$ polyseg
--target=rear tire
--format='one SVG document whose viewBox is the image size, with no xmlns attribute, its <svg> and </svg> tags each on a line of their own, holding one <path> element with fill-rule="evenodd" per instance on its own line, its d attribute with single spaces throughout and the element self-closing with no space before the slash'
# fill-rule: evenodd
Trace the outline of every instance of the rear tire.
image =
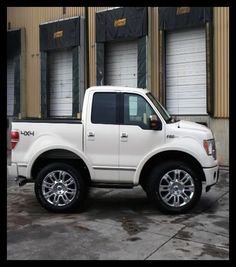
<svg viewBox="0 0 236 267">
<path fill-rule="evenodd" d="M 82 209 L 85 198 L 87 194 L 88 188 L 85 184 L 83 179 L 79 173 L 75 168 L 68 164 L 62 163 L 53 163 L 44 167 L 38 174 L 35 183 L 35 194 L 37 199 L 41 205 L 43 207 L 49 211 L 54 212 L 66 212 L 71 211 L 77 209 Z"/>
<path fill-rule="evenodd" d="M 154 167 L 149 176 L 146 188 L 146 192 L 148 197 L 162 212 L 170 214 L 177 214 L 184 213 L 193 208 L 201 197 L 202 189 L 202 185 L 201 180 L 196 171 L 189 167 L 186 163 L 179 161 L 168 161 L 170 162 L 163 163 L 159 166 Z"/>
</svg>

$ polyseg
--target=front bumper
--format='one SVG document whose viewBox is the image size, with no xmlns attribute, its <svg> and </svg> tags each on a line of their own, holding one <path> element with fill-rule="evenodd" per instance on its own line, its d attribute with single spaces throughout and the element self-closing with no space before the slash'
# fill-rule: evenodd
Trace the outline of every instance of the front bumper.
<svg viewBox="0 0 236 267">
<path fill-rule="evenodd" d="M 211 187 L 212 186 L 216 184 L 217 184 L 219 177 L 219 166 L 213 166 L 215 167 L 207 168 L 203 168 L 203 169 L 205 176 L 206 179 L 205 188 L 206 193 Z"/>
</svg>

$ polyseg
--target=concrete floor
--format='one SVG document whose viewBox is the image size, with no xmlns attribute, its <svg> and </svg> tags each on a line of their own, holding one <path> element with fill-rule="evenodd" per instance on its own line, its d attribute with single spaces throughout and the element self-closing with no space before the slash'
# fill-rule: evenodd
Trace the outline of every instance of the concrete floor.
<svg viewBox="0 0 236 267">
<path fill-rule="evenodd" d="M 91 189 L 86 209 L 83 213 L 60 214 L 52 214 L 41 208 L 34 195 L 33 184 L 28 184 L 22 187 L 15 184 L 12 177 L 8 177 L 7 214 L 7 260 L 14 260 L 229 260 L 229 174 L 227 170 L 221 170 L 219 182 L 209 193 L 204 193 L 198 205 L 189 214 L 174 216 L 164 215 L 157 210 L 149 203 L 143 190 L 139 187 L 132 189 Z"/>
</svg>

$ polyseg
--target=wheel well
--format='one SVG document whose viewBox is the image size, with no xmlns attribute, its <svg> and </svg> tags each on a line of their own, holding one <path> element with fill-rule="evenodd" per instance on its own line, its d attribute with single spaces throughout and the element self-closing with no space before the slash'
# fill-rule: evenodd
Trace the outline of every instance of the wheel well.
<svg viewBox="0 0 236 267">
<path fill-rule="evenodd" d="M 201 180 L 202 181 L 206 181 L 204 173 L 200 164 L 194 157 L 184 152 L 176 151 L 165 151 L 153 156 L 153 157 L 146 162 L 142 170 L 139 179 L 139 184 L 145 187 L 147 180 L 147 178 L 153 167 L 167 161 L 174 160 L 179 160 L 184 162 L 193 168 L 198 174 Z"/>
<path fill-rule="evenodd" d="M 70 151 L 61 149 L 53 149 L 55 150 L 50 150 L 43 153 L 36 159 L 32 167 L 31 172 L 31 177 L 34 181 L 36 178 L 38 173 L 42 168 L 51 163 L 57 162 L 61 162 L 66 163 L 72 166 L 77 170 L 78 170 L 87 183 L 90 184 L 91 180 L 90 174 L 88 169 L 84 161 L 74 153 Z"/>
</svg>

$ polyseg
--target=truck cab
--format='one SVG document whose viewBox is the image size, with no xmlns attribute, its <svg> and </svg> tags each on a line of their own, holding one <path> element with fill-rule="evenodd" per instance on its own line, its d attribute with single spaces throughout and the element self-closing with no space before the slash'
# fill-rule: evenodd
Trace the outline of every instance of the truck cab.
<svg viewBox="0 0 236 267">
<path fill-rule="evenodd" d="M 40 204 L 47 209 L 55 212 L 59 212 L 80 207 L 87 195 L 88 188 L 92 186 L 99 187 L 128 188 L 141 185 L 150 200 L 162 211 L 175 214 L 185 212 L 192 208 L 198 201 L 203 190 L 208 191 L 218 181 L 218 165 L 214 139 L 212 131 L 205 126 L 196 123 L 185 121 L 178 121 L 170 116 L 165 109 L 148 90 L 139 88 L 118 87 L 110 86 L 100 86 L 87 89 L 85 95 L 81 121 L 75 120 L 68 121 L 59 119 L 52 121 L 37 120 L 33 121 L 14 121 L 12 127 L 13 139 L 16 134 L 19 140 L 13 140 L 14 146 L 12 153 L 12 164 L 9 168 L 9 172 L 25 181 L 31 181 L 35 183 L 35 192 Z M 23 136 L 23 132 L 33 132 L 35 135 Z M 23 163 L 25 167 L 22 175 L 19 170 Z"/>
</svg>

